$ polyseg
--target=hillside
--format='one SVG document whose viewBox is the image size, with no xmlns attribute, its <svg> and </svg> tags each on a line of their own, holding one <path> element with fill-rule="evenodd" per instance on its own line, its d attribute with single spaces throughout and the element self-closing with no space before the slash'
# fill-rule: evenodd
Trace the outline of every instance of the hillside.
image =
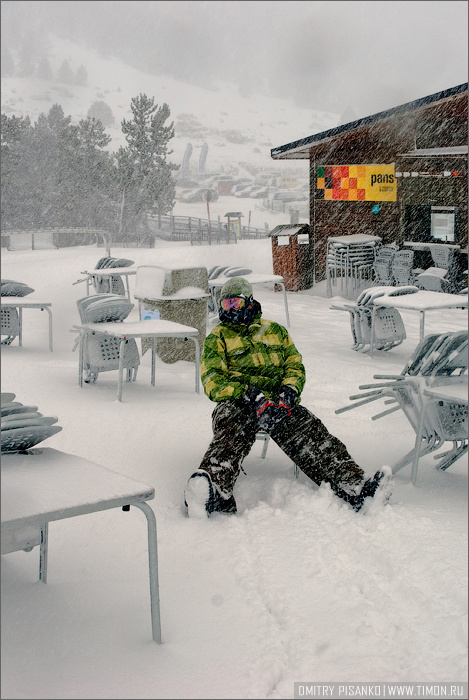
<svg viewBox="0 0 469 700">
<path fill-rule="evenodd" d="M 168 103 L 175 126 L 175 137 L 171 142 L 173 162 L 180 165 L 188 144 L 192 144 L 191 168 L 197 170 L 200 150 L 205 142 L 209 146 L 205 168 L 206 172 L 246 172 L 244 168 L 284 173 L 292 167 L 270 159 L 271 148 L 337 125 L 338 115 L 296 108 L 291 101 L 270 98 L 257 94 L 247 97 L 240 95 L 237 88 L 227 83 L 219 84 L 216 92 L 176 81 L 170 77 L 152 75 L 141 72 L 112 57 L 105 57 L 85 46 L 49 35 L 47 42 L 47 57 L 55 77 L 50 81 L 32 77 L 22 78 L 2 75 L 2 111 L 9 116 L 29 115 L 33 123 L 41 113 L 47 113 L 53 104 L 60 104 L 66 115 L 70 115 L 74 124 L 85 117 L 93 102 L 104 101 L 111 109 L 115 120 L 113 126 L 106 126 L 106 131 L 113 138 L 108 148 L 112 151 L 125 144 L 120 125 L 123 118 L 129 118 L 131 99 L 142 93 L 154 98 L 157 104 Z M 57 82 L 57 72 L 65 59 L 74 73 L 83 65 L 87 74 L 87 85 L 81 86 Z M 297 172 L 307 174 L 307 162 L 294 165 Z"/>
</svg>

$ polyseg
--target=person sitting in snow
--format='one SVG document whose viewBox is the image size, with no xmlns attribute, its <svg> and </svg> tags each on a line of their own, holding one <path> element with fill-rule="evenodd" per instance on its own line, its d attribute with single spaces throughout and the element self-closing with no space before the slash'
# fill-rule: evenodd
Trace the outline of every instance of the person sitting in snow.
<svg viewBox="0 0 469 700">
<path fill-rule="evenodd" d="M 299 402 L 305 382 L 305 370 L 302 359 L 286 328 L 275 322 L 262 318 L 261 304 L 253 298 L 252 285 L 243 277 L 234 277 L 222 287 L 219 302 L 219 323 L 206 338 L 201 361 L 201 378 L 206 395 L 217 404 L 212 415 L 213 438 L 198 469 L 188 479 L 184 494 L 185 511 L 189 517 L 209 517 L 213 512 L 236 513 L 237 509 L 233 491 L 243 460 L 249 453 L 260 430 L 266 431 L 291 460 L 317 485 L 327 481 L 334 493 L 359 511 L 367 498 L 379 496 L 384 503 L 391 494 L 392 473 L 390 467 L 383 467 L 369 479 L 350 456 L 344 444 L 329 432 L 322 422 Z"/>
</svg>

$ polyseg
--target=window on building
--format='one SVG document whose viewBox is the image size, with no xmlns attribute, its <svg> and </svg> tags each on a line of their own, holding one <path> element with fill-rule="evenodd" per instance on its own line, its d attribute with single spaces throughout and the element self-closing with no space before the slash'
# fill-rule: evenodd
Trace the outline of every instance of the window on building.
<svg viewBox="0 0 469 700">
<path fill-rule="evenodd" d="M 448 242 L 455 242 L 455 207 L 445 206 L 441 207 L 433 206 L 431 208 L 431 232 L 432 238 Z"/>
</svg>

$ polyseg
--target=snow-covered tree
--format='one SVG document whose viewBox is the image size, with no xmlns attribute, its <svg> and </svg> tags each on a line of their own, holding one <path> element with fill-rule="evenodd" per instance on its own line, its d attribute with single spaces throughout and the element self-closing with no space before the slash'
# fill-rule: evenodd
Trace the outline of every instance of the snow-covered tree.
<svg viewBox="0 0 469 700">
<path fill-rule="evenodd" d="M 88 75 L 86 69 L 84 65 L 80 65 L 76 72 L 74 81 L 76 85 L 81 86 L 85 86 L 87 85 Z"/>
<path fill-rule="evenodd" d="M 41 59 L 38 65 L 37 70 L 37 75 L 40 79 L 49 81 L 53 79 L 53 72 L 49 61 L 46 56 Z"/>
<path fill-rule="evenodd" d="M 115 120 L 112 110 L 107 103 L 101 100 L 93 103 L 89 109 L 87 113 L 87 117 L 100 121 L 104 127 L 111 126 L 114 124 Z"/>
<path fill-rule="evenodd" d="M 166 161 L 172 151 L 168 150 L 168 143 L 174 136 L 173 122 L 165 126 L 166 121 L 170 115 L 170 109 L 165 102 L 161 107 L 143 93 L 131 100 L 132 120 L 122 120 L 122 130 L 128 143 L 126 147 L 120 147 L 116 155 L 115 177 L 121 194 L 121 210 L 120 231 L 123 236 L 139 228 L 148 230 L 147 217 L 149 213 L 165 214 L 173 209 L 175 201 L 175 184 L 171 173 L 179 167 Z"/>
<path fill-rule="evenodd" d="M 64 60 L 61 65 L 58 71 L 57 78 L 59 82 L 67 84 L 74 84 L 74 77 L 73 72 L 68 61 L 69 60 Z"/>
</svg>

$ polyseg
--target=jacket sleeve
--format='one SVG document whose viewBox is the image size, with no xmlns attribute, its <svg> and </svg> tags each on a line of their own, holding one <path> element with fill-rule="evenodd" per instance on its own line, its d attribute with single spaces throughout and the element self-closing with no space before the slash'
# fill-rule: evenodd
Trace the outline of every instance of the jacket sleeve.
<svg viewBox="0 0 469 700">
<path fill-rule="evenodd" d="M 306 372 L 302 361 L 302 357 L 292 340 L 287 330 L 283 328 L 284 362 L 284 372 L 282 381 L 282 385 L 286 385 L 290 386 L 298 392 L 298 401 L 304 387 L 306 379 Z"/>
<path fill-rule="evenodd" d="M 211 332 L 205 339 L 201 362 L 201 379 L 205 393 L 211 401 L 218 402 L 229 399 L 236 399 L 240 398 L 245 394 L 246 388 L 246 382 L 240 377 L 232 376 L 236 373 L 230 373 L 225 358 L 225 348 L 223 339 Z"/>
</svg>

